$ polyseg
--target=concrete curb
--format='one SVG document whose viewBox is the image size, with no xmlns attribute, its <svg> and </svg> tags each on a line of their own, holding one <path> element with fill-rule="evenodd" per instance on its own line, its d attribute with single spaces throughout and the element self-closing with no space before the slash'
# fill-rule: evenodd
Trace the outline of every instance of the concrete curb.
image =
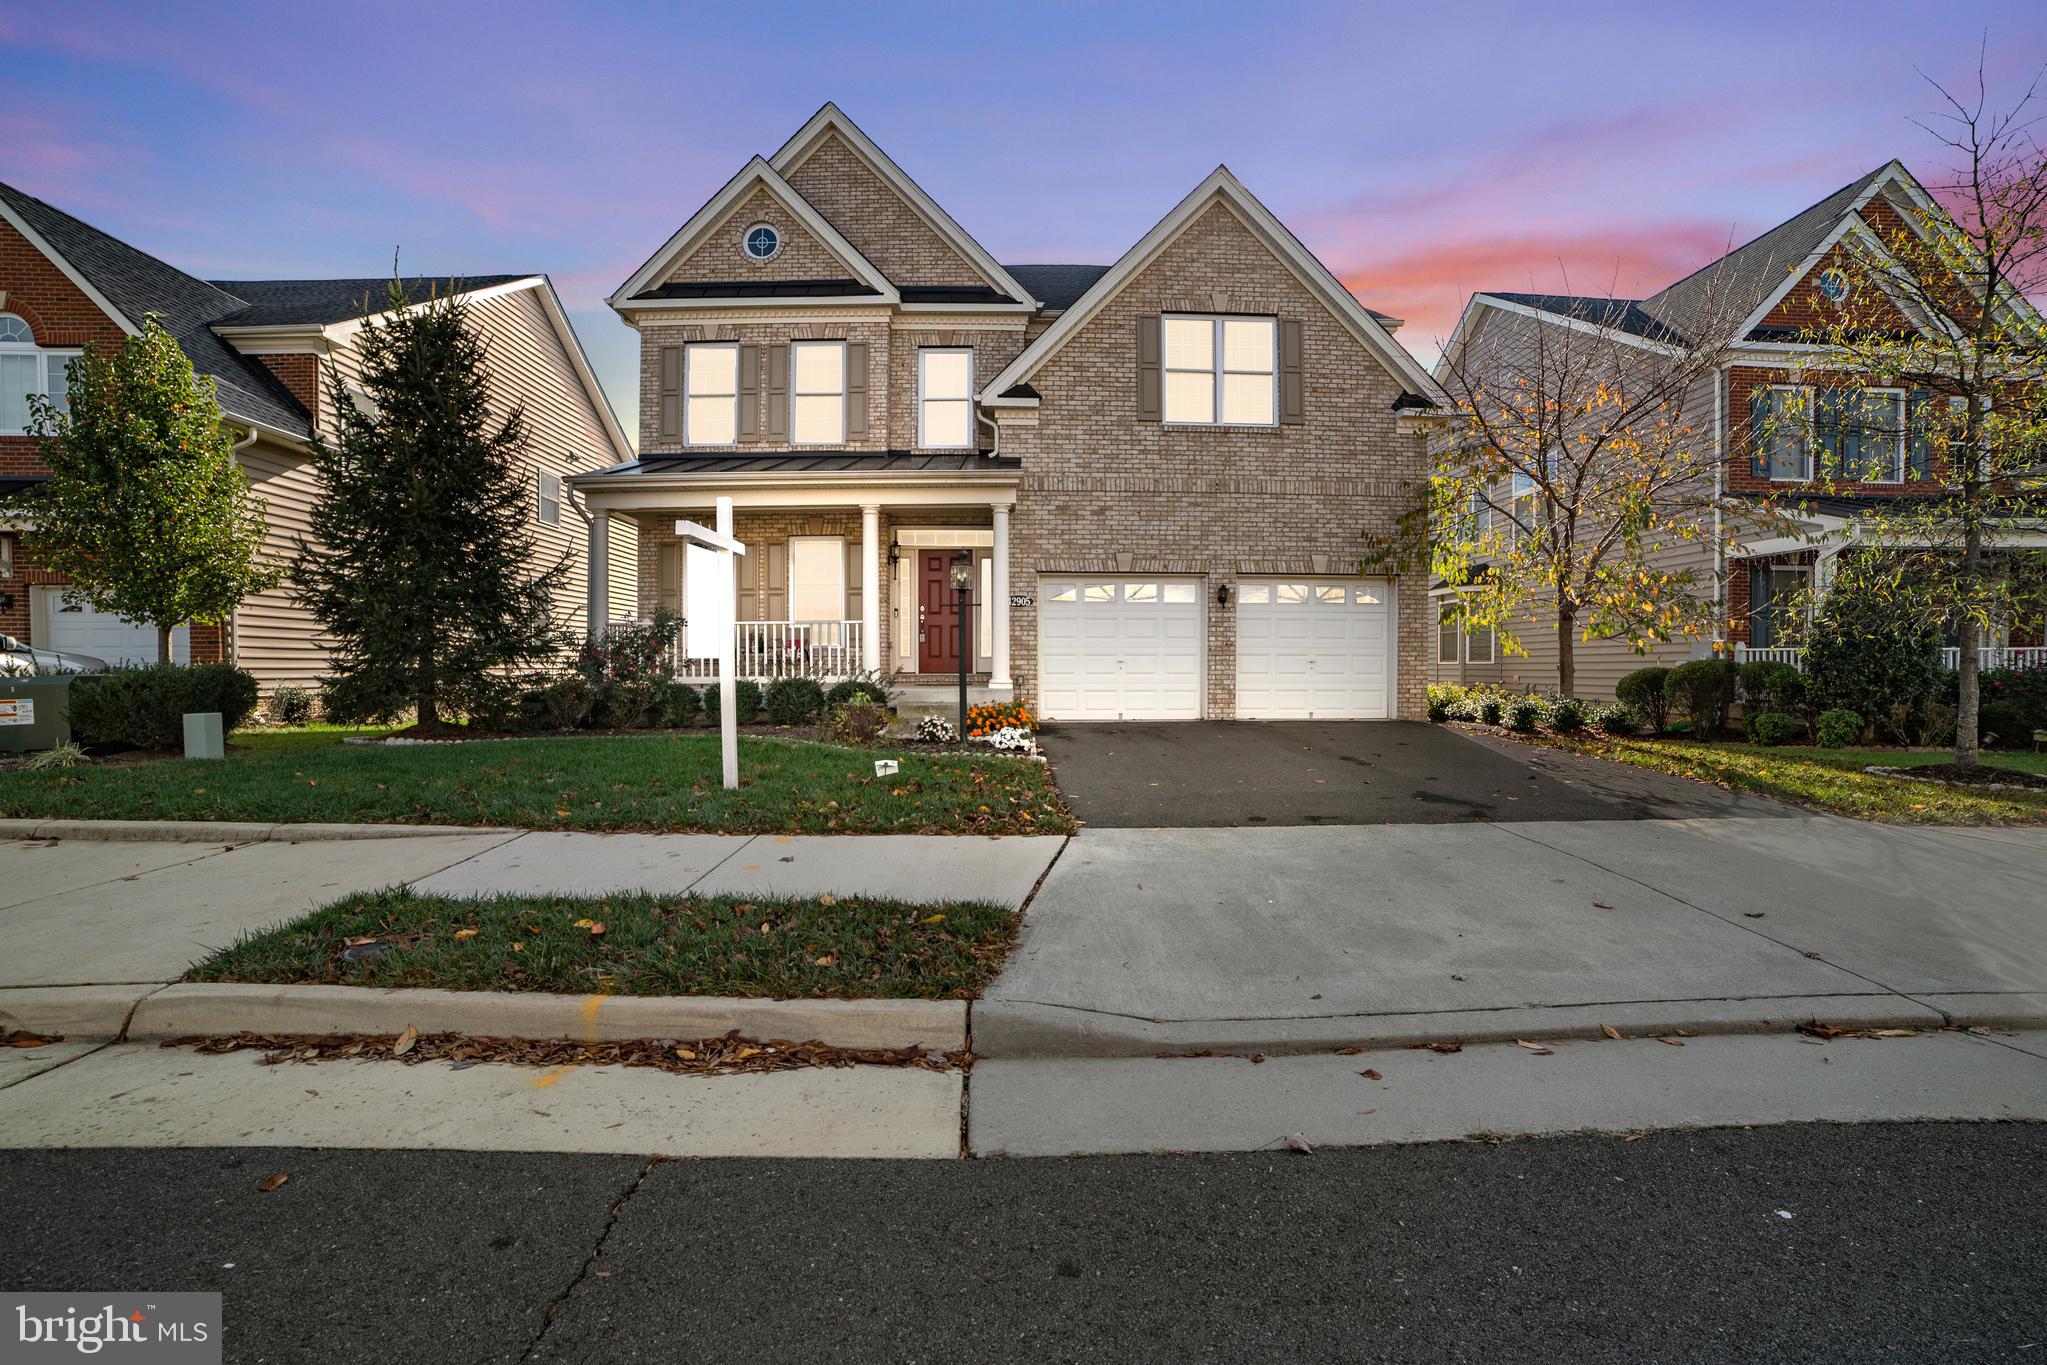
<svg viewBox="0 0 2047 1365">
<path fill-rule="evenodd" d="M 816 1040 L 844 1048 L 920 1048 L 949 1051 L 966 1047 L 968 1009 L 964 1001 L 898 1000 L 767 1000 L 721 997 L 576 996 L 315 985 L 183 983 L 150 994 L 135 1011 L 126 1036 L 131 1040 L 242 1033 L 397 1034 L 409 1025 L 421 1032 L 597 1042 L 645 1038 L 702 1039 L 737 1029 L 749 1037 Z"/>
<path fill-rule="evenodd" d="M 1946 1015 L 1953 1025 L 2018 1029 L 2047 1029 L 2047 992 L 1983 992 L 1916 995 L 1913 998 Z"/>
<path fill-rule="evenodd" d="M 156 984 L 133 984 L 0 988 L 0 1033 L 21 1030 L 44 1035 L 61 1035 L 71 1041 L 98 1041 L 118 1038 L 136 1006 L 145 997 L 164 988 Z"/>
<path fill-rule="evenodd" d="M 281 823 L 190 821 L 140 821 L 0 818 L 0 840 L 61 839 L 109 841 L 148 840 L 234 844 L 435 837 L 458 835 L 507 835 L 525 832 L 511 827 L 325 823 Z"/>
<path fill-rule="evenodd" d="M 1602 1037 L 1605 1024 L 1630 1037 L 1669 1035 L 1681 1030 L 1700 1036 L 1782 1031 L 1814 1018 L 1845 1028 L 1939 1028 L 1950 1022 L 1939 1009 L 1891 994 L 1860 995 L 1510 1008 L 1491 1010 L 1277 1019 L 1171 1021 L 1136 1019 L 1061 1006 L 997 1000 L 977 1001 L 973 1011 L 973 1049 L 980 1058 L 1137 1058 L 1188 1052 L 1306 1054 L 1353 1046 L 1381 1048 L 1450 1041 L 1479 1043 Z"/>
</svg>

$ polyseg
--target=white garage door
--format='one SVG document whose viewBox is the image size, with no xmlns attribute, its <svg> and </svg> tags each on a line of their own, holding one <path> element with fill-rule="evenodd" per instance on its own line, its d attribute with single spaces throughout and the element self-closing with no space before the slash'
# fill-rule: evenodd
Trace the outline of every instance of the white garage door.
<svg viewBox="0 0 2047 1365">
<path fill-rule="evenodd" d="M 1070 720 L 1197 719 L 1201 710 L 1203 604 L 1198 583 L 1186 580 L 1096 578 L 1040 579 L 1039 632 L 1039 681 L 1042 711 L 1048 718 Z"/>
<path fill-rule="evenodd" d="M 112 614 L 99 612 L 60 588 L 44 589 L 49 630 L 32 644 L 43 648 L 95 657 L 109 664 L 152 664 L 158 661 L 158 636 L 154 627 L 137 624 Z M 172 632 L 173 661 L 184 665 L 190 661 L 189 629 L 181 626 Z"/>
<path fill-rule="evenodd" d="M 1244 582 L 1237 586 L 1237 715 L 1241 718 L 1384 718 L 1390 714 L 1392 623 L 1390 584 L 1380 580 L 1345 579 Z"/>
</svg>

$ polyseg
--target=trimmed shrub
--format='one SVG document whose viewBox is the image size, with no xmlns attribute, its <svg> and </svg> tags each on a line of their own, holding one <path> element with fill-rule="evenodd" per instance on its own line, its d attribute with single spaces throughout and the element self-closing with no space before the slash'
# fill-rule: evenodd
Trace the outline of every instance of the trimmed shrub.
<svg viewBox="0 0 2047 1365">
<path fill-rule="evenodd" d="M 1806 698 L 1806 680 L 1799 670 L 1788 664 L 1771 661 L 1751 661 L 1738 666 L 1739 691 L 1745 708 L 1752 712 L 1774 711 L 1790 712 L 1801 708 Z"/>
<path fill-rule="evenodd" d="M 1591 716 L 1591 724 L 1603 734 L 1614 737 L 1629 737 L 1639 732 L 1641 723 L 1633 708 L 1626 703 L 1618 702 L 1595 709 Z"/>
<path fill-rule="evenodd" d="M 1430 722 L 1439 724 L 1449 719 L 1449 701 L 1445 698 L 1434 695 L 1431 688 L 1431 694 L 1428 698 L 1427 705 L 1427 718 Z"/>
<path fill-rule="evenodd" d="M 761 711 L 763 696 L 762 690 L 758 684 L 748 680 L 735 680 L 734 688 L 736 721 L 741 725 L 753 723 Z M 702 694 L 703 712 L 709 723 L 716 724 L 720 722 L 721 684 L 713 683 L 705 687 Z"/>
<path fill-rule="evenodd" d="M 1504 713 L 1505 699 L 1499 695 L 1492 693 L 1484 693 L 1477 698 L 1477 719 L 1484 724 L 1497 725 L 1502 723 Z"/>
<path fill-rule="evenodd" d="M 302 727 L 311 723 L 314 712 L 314 695 L 308 688 L 295 685 L 284 685 L 274 690 L 270 699 L 271 712 L 280 725 Z"/>
<path fill-rule="evenodd" d="M 110 669 L 101 674 L 84 676 L 72 684 L 69 707 L 71 728 L 81 741 L 94 744 L 121 745 L 156 751 L 175 751 L 184 745 L 183 716 L 188 713 L 220 712 L 225 732 L 242 727 L 257 704 L 257 682 L 250 674 L 227 664 L 155 665 Z"/>
<path fill-rule="evenodd" d="M 1747 723 L 1750 738 L 1760 744 L 1768 746 L 1783 745 L 1804 737 L 1805 725 L 1798 717 L 1779 711 L 1764 711 L 1750 717 Z"/>
<path fill-rule="evenodd" d="M 665 728 L 683 728 L 693 725 L 703 710 L 702 698 L 695 688 L 679 682 L 667 681 L 658 685 L 658 697 L 657 724 Z"/>
<path fill-rule="evenodd" d="M 596 686 L 592 709 L 592 720 L 597 726 L 625 729 L 645 728 L 655 722 L 662 700 L 660 686 L 651 677 L 625 676 Z"/>
<path fill-rule="evenodd" d="M 765 709 L 770 720 L 778 725 L 792 726 L 807 723 L 818 715 L 825 703 L 825 694 L 820 684 L 814 679 L 802 677 L 779 678 L 769 685 L 765 694 Z"/>
<path fill-rule="evenodd" d="M 1863 716 L 1850 709 L 1836 708 L 1823 711 L 1817 719 L 1815 730 L 1816 743 L 1822 748 L 1838 748 L 1851 747 L 1860 740 L 1864 730 Z"/>
<path fill-rule="evenodd" d="M 839 707 L 856 700 L 867 700 L 888 708 L 894 700 L 894 689 L 880 673 L 863 672 L 836 683 L 825 695 L 825 704 L 829 707 Z"/>
<path fill-rule="evenodd" d="M 1519 698 L 1506 705 L 1504 712 L 1505 725 L 1510 730 L 1521 733 L 1530 733 L 1536 731 L 1544 719 L 1547 708 L 1541 699 L 1532 696 Z"/>
<path fill-rule="evenodd" d="M 1627 673 L 1616 683 L 1616 695 L 1620 703 L 1627 705 L 1652 733 L 1662 732 L 1668 717 L 1668 703 L 1665 690 L 1666 680 L 1670 670 L 1662 666 L 1649 666 Z"/>
<path fill-rule="evenodd" d="M 1431 683 L 1426 686 L 1427 716 L 1432 723 L 1441 723 L 1454 715 L 1454 707 L 1466 697 L 1466 689 L 1456 684 L 1440 683 Z"/>
<path fill-rule="evenodd" d="M 1805 642 L 1803 661 L 1812 704 L 1819 708 L 1853 710 L 1865 718 L 1888 718 L 1892 705 L 1903 704 L 1916 714 L 1925 702 L 1934 698 L 1941 681 L 1941 648 L 1938 633 L 1922 624 L 1912 605 L 1849 585 L 1840 585 L 1830 593 Z"/>
<path fill-rule="evenodd" d="M 1665 680 L 1665 696 L 1670 707 L 1684 712 L 1693 722 L 1694 731 L 1704 738 L 1710 738 L 1724 729 L 1728 709 L 1733 701 L 1737 667 L 1730 661 L 1719 659 L 1698 659 L 1681 664 L 1670 670 Z"/>
<path fill-rule="evenodd" d="M 1979 674 L 1979 705 L 1984 706 L 2010 706 L 2024 719 L 2026 729 L 2047 728 L 2047 666 L 2028 669 L 2001 668 L 1986 670 Z"/>
<path fill-rule="evenodd" d="M 581 674 L 569 674 L 552 680 L 531 694 L 537 701 L 537 719 L 542 726 L 557 730 L 575 729 L 590 718 L 595 699 L 592 685 Z M 522 714 L 526 708 L 522 697 Z"/>
<path fill-rule="evenodd" d="M 1574 698 L 1561 698 L 1550 705 L 1548 721 L 1551 729 L 1558 734 L 1572 734 L 1583 729 L 1587 720 L 1589 709 L 1585 703 Z"/>
<path fill-rule="evenodd" d="M 1979 705 L 1978 720 L 1979 741 L 2000 748 L 2030 747 L 2033 725 L 2024 708 L 2011 702 L 1986 700 Z"/>
</svg>

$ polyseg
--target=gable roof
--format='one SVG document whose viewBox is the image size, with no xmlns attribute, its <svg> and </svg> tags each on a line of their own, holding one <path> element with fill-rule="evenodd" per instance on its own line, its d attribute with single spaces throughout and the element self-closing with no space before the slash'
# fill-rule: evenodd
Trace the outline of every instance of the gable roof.
<svg viewBox="0 0 2047 1365">
<path fill-rule="evenodd" d="M 1071 306 L 1112 267 L 1105 265 L 1065 264 L 1017 264 L 1004 267 L 1038 302 L 1041 308 L 1048 311 L 1061 311 Z"/>
<path fill-rule="evenodd" d="M 1388 331 L 1377 315 L 1367 308 L 1225 167 L 1220 165 L 1076 299 L 1059 317 L 981 390 L 980 402 L 995 406 L 1013 406 L 1033 399 L 1008 392 L 1025 382 L 1204 210 L 1218 201 L 1230 207 L 1328 308 L 1407 390 L 1434 401 L 1442 394 L 1435 381 Z"/>
<path fill-rule="evenodd" d="M 1717 308 L 1752 325 L 1767 303 L 1818 257 L 1852 209 L 1859 207 L 1889 173 L 1904 174 L 1901 164 L 1894 160 L 1856 179 L 1745 244 L 1679 280 L 1641 302 L 1643 311 L 1681 332 L 1696 328 L 1707 310 Z"/>
<path fill-rule="evenodd" d="M 836 133 L 879 177 L 907 201 L 913 210 L 1007 299 L 1026 304 L 1035 304 L 1034 296 L 859 128 L 835 103 L 828 101 L 776 152 L 770 163 L 778 173 L 791 173 L 830 133 Z"/>
<path fill-rule="evenodd" d="M 212 285 L 244 302 L 242 311 L 217 321 L 216 326 L 253 326 L 325 325 L 355 320 L 367 313 L 385 312 L 391 279 L 358 278 L 354 279 L 310 280 L 211 281 Z M 533 277 L 530 273 L 488 275 L 470 278 L 413 277 L 403 282 L 410 297 L 417 300 L 449 293 L 451 286 L 458 292 L 490 288 Z"/>
<path fill-rule="evenodd" d="M 756 155 L 694 214 L 610 296 L 608 302 L 615 309 L 672 301 L 652 292 L 664 274 L 689 254 L 735 205 L 756 188 L 764 189 L 801 223 L 831 253 L 844 262 L 858 280 L 874 292 L 877 302 L 895 303 L 901 300 L 895 286 L 766 161 Z"/>
<path fill-rule="evenodd" d="M 152 314 L 181 347 L 197 373 L 213 378 L 221 407 L 229 417 L 262 426 L 300 440 L 310 436 L 310 416 L 277 378 L 258 362 L 243 356 L 210 330 L 210 326 L 248 307 L 248 301 L 184 272 L 16 188 L 0 182 L 0 213 L 28 238 L 46 248 L 61 267 L 129 334 L 139 334 L 144 317 Z"/>
</svg>

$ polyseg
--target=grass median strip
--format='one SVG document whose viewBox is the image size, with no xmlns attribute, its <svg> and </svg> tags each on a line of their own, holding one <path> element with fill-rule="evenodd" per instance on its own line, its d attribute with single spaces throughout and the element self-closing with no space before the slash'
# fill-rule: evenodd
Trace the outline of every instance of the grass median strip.
<svg viewBox="0 0 2047 1365">
<path fill-rule="evenodd" d="M 1006 907 L 980 902 L 910 903 L 887 899 L 821 896 L 801 898 L 667 895 L 441 897 L 396 888 L 351 895 L 297 920 L 252 934 L 194 964 L 184 980 L 198 981 L 654 996 L 720 995 L 760 998 L 973 998 L 993 979 L 1016 940 L 1018 916 Z"/>
<path fill-rule="evenodd" d="M 2014 789 L 1990 790 L 1908 780 L 1863 771 L 1873 764 L 1908 768 L 1952 761 L 1951 750 L 1765 748 L 1743 743 L 1678 740 L 1583 740 L 1559 741 L 1582 752 L 1675 775 L 1778 798 L 1853 817 L 1895 823 L 1962 825 L 2024 824 L 2047 821 L 2047 792 Z M 1986 754 L 1985 781 L 1994 781 L 1997 766 L 2032 773 L 2047 772 L 2047 756 L 2018 753 Z"/>
<path fill-rule="evenodd" d="M 902 754 L 897 775 L 876 777 L 874 759 L 888 754 L 796 740 L 743 739 L 740 789 L 728 792 L 721 785 L 719 739 L 714 735 L 555 737 L 400 747 L 344 745 L 339 732 L 301 743 L 263 742 L 213 762 L 175 759 L 98 763 L 76 769 L 0 771 L 0 816 L 36 818 L 405 823 L 506 826 L 550 830 L 766 833 L 1069 833 L 1074 828 L 1042 764 L 993 756 Z"/>
</svg>

